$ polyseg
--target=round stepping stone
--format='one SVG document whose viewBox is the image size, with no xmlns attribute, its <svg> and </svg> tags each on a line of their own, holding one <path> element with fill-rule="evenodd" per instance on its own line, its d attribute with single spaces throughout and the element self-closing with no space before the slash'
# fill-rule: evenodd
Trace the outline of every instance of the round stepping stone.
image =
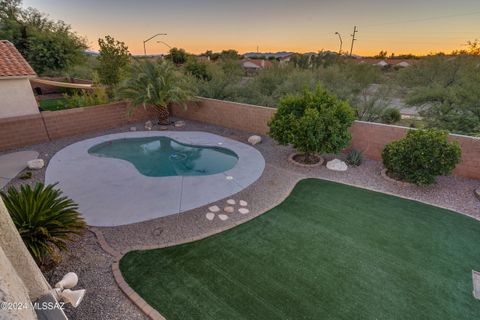
<svg viewBox="0 0 480 320">
<path fill-rule="evenodd" d="M 224 221 L 228 219 L 229 217 L 227 215 L 221 214 L 220 213 L 219 218 L 223 221 Z"/>
<path fill-rule="evenodd" d="M 226 180 L 233 180 L 233 176 L 226 176 Z"/>
<path fill-rule="evenodd" d="M 220 208 L 216 205 L 209 207 L 209 209 L 210 211 L 215 213 L 216 212 L 220 211 Z"/>
<path fill-rule="evenodd" d="M 239 202 L 240 206 L 247 206 L 248 205 L 247 201 L 243 200 L 240 200 Z"/>
<path fill-rule="evenodd" d="M 228 206 L 224 208 L 224 211 L 227 213 L 233 213 L 234 211 L 234 207 L 230 206 Z"/>
<path fill-rule="evenodd" d="M 209 212 L 206 214 L 206 218 L 211 221 L 214 219 L 215 215 L 214 213 L 210 212 Z"/>
<path fill-rule="evenodd" d="M 240 212 L 238 213 L 244 214 L 248 214 L 250 211 L 248 209 L 244 208 L 240 208 L 238 211 Z"/>
<path fill-rule="evenodd" d="M 236 203 L 237 202 L 233 199 L 229 199 L 225 202 L 227 202 L 227 204 L 231 205 L 235 205 Z"/>
</svg>

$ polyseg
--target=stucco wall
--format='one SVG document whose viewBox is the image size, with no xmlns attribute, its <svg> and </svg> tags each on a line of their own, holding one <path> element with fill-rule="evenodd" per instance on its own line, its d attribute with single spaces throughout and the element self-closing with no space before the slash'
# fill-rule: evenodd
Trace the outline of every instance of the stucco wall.
<svg viewBox="0 0 480 320">
<path fill-rule="evenodd" d="M 39 112 L 37 104 L 28 78 L 17 78 L 15 79 L 0 79 L 0 119 L 8 117 L 27 115 L 38 114 Z"/>
<path fill-rule="evenodd" d="M 22 280 L 24 285 L 31 300 L 33 301 L 49 293 L 51 289 L 49 285 L 27 249 L 16 228 L 12 221 L 8 212 L 1 198 L 0 199 L 0 247 L 3 249 L 6 256 L 18 275 Z M 4 273 L 0 271 L 0 275 Z"/>
<path fill-rule="evenodd" d="M 23 308 L 25 303 L 30 303 L 30 299 L 26 288 L 23 282 L 17 274 L 14 268 L 5 254 L 1 246 L 0 248 L 0 303 L 4 302 L 8 304 L 0 308 L 0 319 L 11 320 L 26 320 L 37 319 L 36 315 L 33 309 L 29 307 Z M 20 308 L 14 308 L 13 309 L 15 303 L 20 303 Z M 12 308 L 8 308 L 10 305 Z"/>
</svg>

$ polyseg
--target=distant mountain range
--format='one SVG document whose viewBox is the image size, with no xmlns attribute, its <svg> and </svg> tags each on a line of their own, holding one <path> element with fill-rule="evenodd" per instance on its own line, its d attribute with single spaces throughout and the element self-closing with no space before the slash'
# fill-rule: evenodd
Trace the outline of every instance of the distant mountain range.
<svg viewBox="0 0 480 320">
<path fill-rule="evenodd" d="M 283 58 L 289 56 L 293 54 L 297 54 L 294 52 L 289 52 L 281 51 L 283 52 L 270 53 L 272 52 L 265 53 L 257 52 L 253 52 L 245 53 L 244 56 L 248 58 L 256 58 L 261 57 L 272 58 L 270 57 L 277 58 Z"/>
</svg>

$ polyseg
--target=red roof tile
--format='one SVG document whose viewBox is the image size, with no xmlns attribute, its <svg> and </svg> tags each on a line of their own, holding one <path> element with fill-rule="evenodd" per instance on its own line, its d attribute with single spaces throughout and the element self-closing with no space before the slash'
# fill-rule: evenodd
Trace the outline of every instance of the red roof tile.
<svg viewBox="0 0 480 320">
<path fill-rule="evenodd" d="M 15 77 L 32 76 L 36 76 L 35 72 L 28 63 L 23 57 L 13 44 L 6 40 L 0 40 L 0 78 L 7 77 Z"/>
</svg>

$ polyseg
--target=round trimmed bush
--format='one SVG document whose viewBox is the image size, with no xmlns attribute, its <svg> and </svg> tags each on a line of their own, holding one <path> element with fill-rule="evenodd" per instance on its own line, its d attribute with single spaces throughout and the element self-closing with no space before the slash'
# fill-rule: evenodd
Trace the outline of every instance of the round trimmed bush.
<svg viewBox="0 0 480 320">
<path fill-rule="evenodd" d="M 348 129 L 352 124 L 354 120 L 354 113 L 351 107 L 346 102 L 339 100 L 334 96 L 330 94 L 320 87 L 313 91 L 305 91 L 299 95 L 288 95 L 281 100 L 278 108 L 273 118 L 269 123 L 270 130 L 269 135 L 278 142 L 283 145 L 292 144 L 296 149 L 305 154 L 305 163 L 312 163 L 315 158 L 314 154 L 327 153 L 337 153 L 342 149 L 346 147 L 350 141 L 351 137 Z"/>
<path fill-rule="evenodd" d="M 461 155 L 461 150 L 458 142 L 448 142 L 448 132 L 432 129 L 426 130 L 410 130 L 405 137 L 397 141 L 392 142 L 386 145 L 382 153 L 383 162 L 387 170 L 387 174 L 396 179 L 413 183 L 420 185 L 427 185 L 432 184 L 436 181 L 436 177 L 442 175 L 449 175 L 460 161 Z"/>
</svg>

